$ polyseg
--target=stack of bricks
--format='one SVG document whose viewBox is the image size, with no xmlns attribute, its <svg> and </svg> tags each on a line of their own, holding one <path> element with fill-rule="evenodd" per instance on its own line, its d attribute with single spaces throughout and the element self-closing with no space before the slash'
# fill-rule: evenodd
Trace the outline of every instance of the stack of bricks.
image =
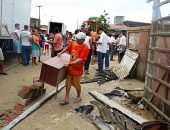
<svg viewBox="0 0 170 130">
<path fill-rule="evenodd" d="M 24 105 L 25 106 L 27 105 L 32 101 L 36 99 L 46 92 L 46 89 L 44 87 L 44 83 L 40 81 L 38 77 L 34 77 L 33 80 L 33 84 L 30 86 L 23 86 L 21 90 L 19 90 L 18 96 L 19 96 L 18 100 L 20 104 Z"/>
<path fill-rule="evenodd" d="M 8 124 L 23 112 L 26 107 L 26 105 L 30 104 L 31 102 L 32 101 L 36 99 L 46 92 L 46 89 L 44 87 L 44 83 L 40 81 L 38 77 L 34 77 L 33 80 L 33 84 L 30 86 L 23 86 L 21 90 L 19 90 L 18 95 L 18 102 L 14 107 L 13 109 L 7 112 L 1 113 L 0 116 L 0 128 L 1 128 L 7 125 Z"/>
<path fill-rule="evenodd" d="M 5 126 L 8 124 L 18 116 L 24 111 L 25 106 L 18 103 L 17 103 L 12 110 L 8 111 L 9 112 L 4 112 L 4 114 L 0 116 L 0 128 L 1 128 Z"/>
</svg>

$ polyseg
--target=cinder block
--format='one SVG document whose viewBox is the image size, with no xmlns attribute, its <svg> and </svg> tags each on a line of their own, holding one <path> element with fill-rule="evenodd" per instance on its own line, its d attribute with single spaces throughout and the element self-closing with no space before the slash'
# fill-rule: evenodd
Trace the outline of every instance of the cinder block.
<svg viewBox="0 0 170 130">
<path fill-rule="evenodd" d="M 21 90 L 19 90 L 18 95 L 20 97 L 24 99 L 27 99 L 28 98 L 31 91 L 30 87 L 26 86 L 23 86 Z"/>
<path fill-rule="evenodd" d="M 24 99 L 19 97 L 18 98 L 18 103 L 24 106 L 28 105 L 29 103 L 30 105 L 31 99 L 31 98 Z"/>
<path fill-rule="evenodd" d="M 31 90 L 31 91 L 41 89 L 45 88 L 44 87 L 44 83 L 39 81 L 34 83 L 32 83 L 34 84 L 30 86 Z"/>
<path fill-rule="evenodd" d="M 33 77 L 33 83 L 40 81 L 39 78 L 40 77 Z"/>
</svg>

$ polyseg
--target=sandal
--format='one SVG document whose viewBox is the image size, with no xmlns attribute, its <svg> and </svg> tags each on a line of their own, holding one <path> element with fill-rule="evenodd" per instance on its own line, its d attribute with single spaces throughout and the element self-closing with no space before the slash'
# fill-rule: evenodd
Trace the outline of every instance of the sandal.
<svg viewBox="0 0 170 130">
<path fill-rule="evenodd" d="M 69 101 L 64 101 L 60 102 L 60 105 L 65 105 L 69 104 Z"/>
<path fill-rule="evenodd" d="M 81 98 L 77 98 L 72 102 L 77 103 L 82 101 L 82 99 Z"/>
<path fill-rule="evenodd" d="M 3 72 L 0 73 L 0 74 L 5 75 L 9 75 L 7 73 Z"/>
</svg>

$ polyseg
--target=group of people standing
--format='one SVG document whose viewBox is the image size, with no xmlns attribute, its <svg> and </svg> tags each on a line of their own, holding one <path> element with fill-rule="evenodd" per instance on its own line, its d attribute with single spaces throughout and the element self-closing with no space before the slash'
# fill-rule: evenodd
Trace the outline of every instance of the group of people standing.
<svg viewBox="0 0 170 130">
<path fill-rule="evenodd" d="M 120 62 L 126 50 L 126 39 L 125 34 L 121 33 L 117 34 L 113 33 L 111 35 L 107 35 L 102 28 L 99 28 L 98 32 L 96 32 L 93 30 L 88 31 L 82 30 L 81 31 L 85 33 L 86 35 L 85 41 L 84 42 L 88 47 L 89 51 L 88 55 L 84 68 L 84 74 L 89 74 L 89 66 L 92 61 L 91 59 L 92 57 L 94 58 L 95 56 L 98 64 L 97 74 L 98 74 L 102 73 L 103 69 L 108 70 L 109 70 L 110 62 L 114 60 L 113 57 L 114 55 L 118 55 L 118 61 Z M 67 44 L 71 44 L 70 43 L 75 41 L 75 36 L 80 30 L 76 30 L 74 34 L 69 33 L 67 39 Z M 105 64 L 105 69 L 104 67 Z"/>
<path fill-rule="evenodd" d="M 35 29 L 31 29 L 31 31 L 27 25 L 24 25 L 24 30 L 20 31 L 20 26 L 19 24 L 15 24 L 15 29 L 12 35 L 13 37 L 14 48 L 16 53 L 17 53 L 17 58 L 19 63 L 21 63 L 25 66 L 29 65 L 30 59 L 31 56 L 32 58 L 32 65 L 37 65 L 36 61 L 37 60 L 35 59 L 40 57 L 40 41 L 41 39 L 39 34 L 37 30 Z"/>
<path fill-rule="evenodd" d="M 91 56 L 95 54 L 96 56 L 97 54 L 98 61 L 98 65 L 97 74 L 98 74 L 102 73 L 103 69 L 104 59 L 105 61 L 105 69 L 108 70 L 109 68 L 109 60 L 110 54 L 109 51 L 112 45 L 113 45 L 112 49 L 118 46 L 119 49 L 124 53 L 121 49 L 122 47 L 126 48 L 126 43 L 125 45 L 126 39 L 122 34 L 119 34 L 119 42 L 118 39 L 116 40 L 115 36 L 110 37 L 104 32 L 102 28 L 100 28 L 98 32 L 81 30 L 76 30 L 74 34 L 70 33 L 68 35 L 66 39 L 66 46 L 62 51 L 57 54 L 57 56 L 61 56 L 66 51 L 71 55 L 70 62 L 64 65 L 68 68 L 65 85 L 66 87 L 66 92 L 64 100 L 60 102 L 61 105 L 65 105 L 69 104 L 69 95 L 71 88 L 71 86 L 74 86 L 77 92 L 77 96 L 73 102 L 76 103 L 81 101 L 81 87 L 80 80 L 83 73 L 84 71 L 84 74 L 89 74 L 89 67 L 91 60 Z M 110 59 L 110 60 L 114 60 L 112 59 Z M 114 49 L 113 52 L 114 54 Z"/>
</svg>

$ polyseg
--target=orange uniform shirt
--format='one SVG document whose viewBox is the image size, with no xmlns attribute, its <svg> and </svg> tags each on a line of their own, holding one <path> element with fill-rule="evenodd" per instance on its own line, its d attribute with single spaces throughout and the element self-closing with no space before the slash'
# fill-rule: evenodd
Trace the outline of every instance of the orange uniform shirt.
<svg viewBox="0 0 170 130">
<path fill-rule="evenodd" d="M 68 73 L 69 73 L 75 76 L 81 76 L 83 74 L 83 70 L 85 62 L 87 59 L 87 55 L 88 57 L 89 50 L 86 44 L 80 45 L 76 44 L 78 43 L 73 42 L 73 43 L 67 46 L 67 50 L 68 50 L 71 56 L 70 61 L 71 62 L 72 62 L 80 58 L 84 61 L 81 63 L 75 64 L 68 67 Z"/>
</svg>

